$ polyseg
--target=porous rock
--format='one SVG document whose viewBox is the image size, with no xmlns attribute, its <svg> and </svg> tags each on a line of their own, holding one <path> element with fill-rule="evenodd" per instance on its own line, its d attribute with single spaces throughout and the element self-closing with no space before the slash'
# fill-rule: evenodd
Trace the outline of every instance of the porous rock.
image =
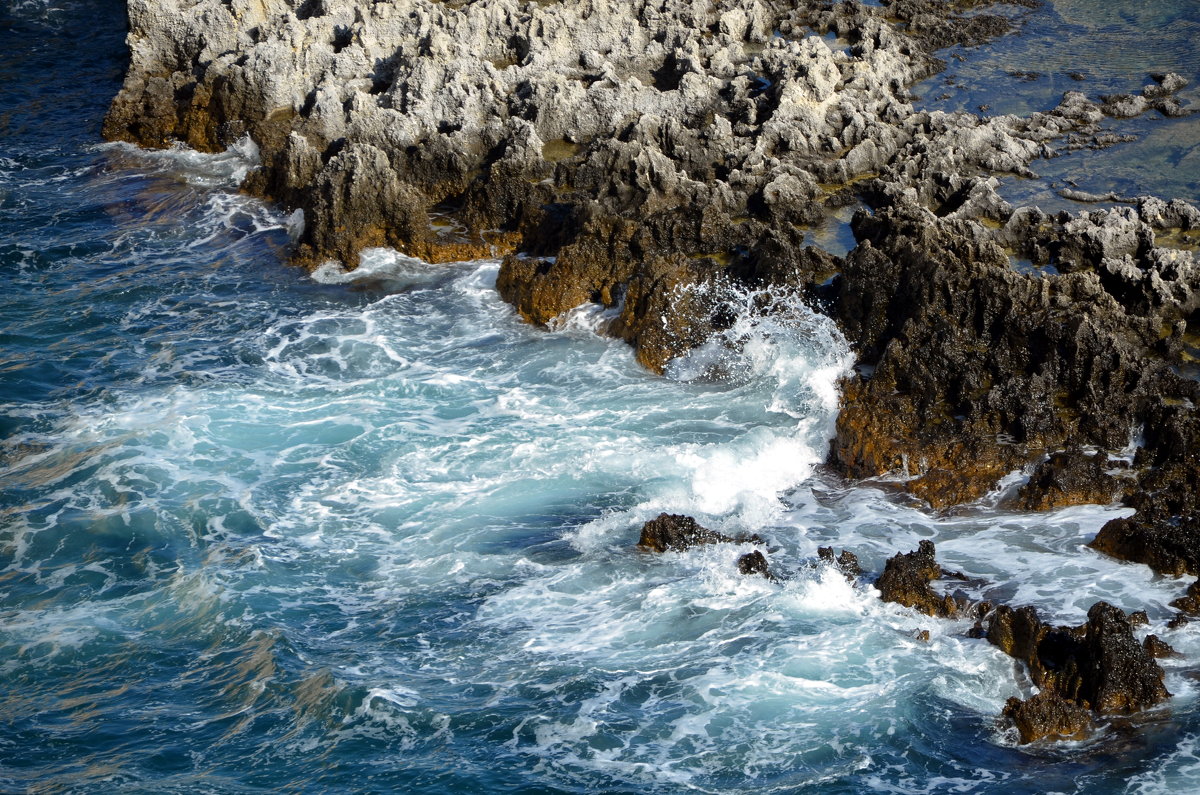
<svg viewBox="0 0 1200 795">
<path fill-rule="evenodd" d="M 1014 697 L 1008 699 L 1002 714 L 1018 728 L 1021 743 L 1025 744 L 1044 739 L 1084 739 L 1090 731 L 1092 724 L 1092 715 L 1089 710 L 1047 689 L 1025 700 Z"/>
<path fill-rule="evenodd" d="M 642 528 L 638 544 L 640 548 L 656 552 L 682 551 L 695 546 L 722 543 L 762 543 L 762 539 L 757 535 L 748 535 L 728 536 L 706 528 L 698 523 L 694 518 L 685 515 L 661 513 L 658 517 L 645 523 Z"/>
<path fill-rule="evenodd" d="M 1120 491 L 1119 481 L 1109 471 L 1109 466 L 1105 456 L 1074 449 L 1055 452 L 1039 464 L 1019 494 L 1020 506 L 1028 510 L 1045 510 L 1079 504 L 1109 504 Z"/>
<path fill-rule="evenodd" d="M 1041 620 L 1035 607 L 981 604 L 969 605 L 938 594 L 929 584 L 947 574 L 936 562 L 936 548 L 931 541 L 921 541 L 917 551 L 891 557 L 877 585 L 884 600 L 900 603 L 931 615 L 951 617 L 966 615 L 983 616 L 970 635 L 985 638 L 1005 653 L 1023 663 L 1038 693 L 1029 699 L 1010 699 L 1003 714 L 1017 726 L 1023 743 L 1045 738 L 1076 738 L 1092 725 L 1092 715 L 1129 715 L 1152 707 L 1171 696 L 1163 684 L 1164 672 L 1154 659 L 1172 650 L 1152 635 L 1140 644 L 1133 635 L 1134 621 L 1118 608 L 1101 601 L 1089 608 L 1087 623 L 1076 627 L 1054 626 Z"/>
<path fill-rule="evenodd" d="M 818 558 L 825 564 L 837 569 L 848 580 L 853 583 L 864 573 L 856 555 L 848 550 L 843 550 L 835 557 L 833 547 L 818 547 Z"/>
<path fill-rule="evenodd" d="M 935 557 L 935 545 L 931 541 L 921 540 L 916 551 L 898 554 L 887 561 L 883 572 L 876 583 L 883 601 L 895 603 L 918 610 L 929 615 L 946 617 L 956 615 L 959 611 L 958 606 L 950 596 L 937 594 L 929 584 L 943 575 Z"/>
</svg>

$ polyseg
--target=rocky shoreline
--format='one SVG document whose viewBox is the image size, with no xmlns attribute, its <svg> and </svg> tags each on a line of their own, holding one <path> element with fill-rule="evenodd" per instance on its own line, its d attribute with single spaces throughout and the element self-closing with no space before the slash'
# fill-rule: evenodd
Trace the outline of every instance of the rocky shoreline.
<svg viewBox="0 0 1200 795">
<path fill-rule="evenodd" d="M 996 175 L 1034 176 L 1034 160 L 1121 140 L 1102 124 L 1146 113 L 1186 115 L 1175 95 L 1187 82 L 1175 74 L 1153 75 L 1139 94 L 1096 97 L 1069 91 L 1053 110 L 1024 117 L 917 111 L 909 88 L 942 68 L 936 52 L 954 43 L 978 45 L 1010 31 L 1010 22 L 978 0 L 893 0 L 884 4 L 728 0 L 661 5 L 607 0 L 434 2 L 430 0 L 129 0 L 131 68 L 105 122 L 105 137 L 157 148 L 177 142 L 214 152 L 247 135 L 258 145 L 263 163 L 242 188 L 304 214 L 306 224 L 294 257 L 312 267 L 332 258 L 352 266 L 363 248 L 388 245 L 432 262 L 502 254 L 498 291 L 528 321 L 542 325 L 589 301 L 614 310 L 606 332 L 631 343 L 640 362 L 654 371 L 731 323 L 722 292 L 732 286 L 804 294 L 836 321 L 858 356 L 857 373 L 847 380 L 828 464 L 852 479 L 888 478 L 936 510 L 978 500 L 1013 470 L 1029 475 L 1011 507 L 1030 510 L 1121 499 L 1137 513 L 1105 525 L 1091 546 L 1170 576 L 1200 575 L 1200 384 L 1193 376 L 1200 325 L 1200 262 L 1186 242 L 1200 229 L 1200 210 L 1183 202 L 1141 196 L 1125 207 L 1048 215 L 1033 207 L 1015 208 L 998 195 Z M 812 232 L 834 209 L 860 205 L 852 224 L 857 245 L 842 258 L 807 244 Z M 1083 697 L 1068 696 L 1073 707 L 1041 701 L 1011 708 L 1077 725 Z M 1070 635 L 1085 646 L 1120 622 L 1099 608 L 1096 627 Z M 745 571 L 772 576 L 764 559 L 747 560 Z M 1198 610 L 1182 601 L 1178 624 Z"/>
</svg>

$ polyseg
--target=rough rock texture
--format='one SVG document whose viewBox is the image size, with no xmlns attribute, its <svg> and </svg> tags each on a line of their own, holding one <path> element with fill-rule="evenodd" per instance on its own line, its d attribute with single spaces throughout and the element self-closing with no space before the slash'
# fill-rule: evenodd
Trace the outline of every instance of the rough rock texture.
<svg viewBox="0 0 1200 795">
<path fill-rule="evenodd" d="M 1000 477 L 1058 450 L 1088 447 L 1114 453 L 1128 447 L 1143 427 L 1146 448 L 1161 449 L 1163 464 L 1188 457 L 1178 437 L 1195 431 L 1183 427 L 1200 395 L 1200 383 L 1178 376 L 1174 364 L 1181 361 L 1183 333 L 1197 308 L 1200 267 L 1191 253 L 1157 248 L 1152 223 L 1191 222 L 1194 208 L 1184 205 L 1168 219 L 1164 203 L 1147 201 L 1140 207 L 1049 217 L 1035 210 L 1003 212 L 992 226 L 951 213 L 941 216 L 923 206 L 905 202 L 883 206 L 854 220 L 860 246 L 851 252 L 835 285 L 835 315 L 868 369 L 846 384 L 832 463 L 854 478 L 899 473 L 910 477 L 908 489 L 937 508 L 975 499 L 994 487 Z M 1051 466 L 1072 464 L 1073 471 L 1056 475 L 1044 469 L 1021 494 L 1026 506 L 1043 507 L 1081 498 L 1110 501 L 1116 491 L 1098 469 L 1076 458 L 1056 458 Z M 1058 273 L 1039 277 L 1017 272 L 1010 263 L 1012 250 L 1041 265 L 1056 261 Z M 1137 469 L 1164 469 L 1145 455 Z"/>
<path fill-rule="evenodd" d="M 682 551 L 694 546 L 721 543 L 762 543 L 762 539 L 756 535 L 731 537 L 703 527 L 692 517 L 684 515 L 662 513 L 656 518 L 645 523 L 641 531 L 638 547 L 657 552 Z"/>
<path fill-rule="evenodd" d="M 935 546 L 932 541 L 922 540 L 915 552 L 898 554 L 886 562 L 884 570 L 876 583 L 876 588 L 880 591 L 883 601 L 892 602 L 916 609 L 929 615 L 945 617 L 954 616 L 960 612 L 960 607 L 950 595 L 939 595 L 929 584 L 942 577 L 943 573 L 935 558 Z"/>
<path fill-rule="evenodd" d="M 1079 504 L 1109 504 L 1121 490 L 1120 481 L 1109 471 L 1113 468 L 1106 456 L 1086 453 L 1078 449 L 1052 453 L 1046 460 L 1039 464 L 1019 494 L 1021 507 L 1030 510 L 1044 510 Z"/>
<path fill-rule="evenodd" d="M 760 551 L 757 550 L 750 553 L 746 553 L 738 558 L 737 564 L 740 573 L 747 576 L 761 576 L 771 581 L 775 581 L 777 579 L 774 574 L 770 571 L 766 556 Z"/>
<path fill-rule="evenodd" d="M 1014 697 L 1008 699 L 1002 714 L 1017 727 L 1021 743 L 1030 743 L 1042 739 L 1085 739 L 1092 727 L 1092 715 L 1090 711 L 1072 701 L 1065 699 L 1053 691 L 1044 690 L 1025 700 Z"/>
<path fill-rule="evenodd" d="M 1023 704 L 1010 702 L 1004 713 L 1015 721 L 1025 743 L 1046 736 L 1073 736 L 1079 732 L 1079 709 L 1090 709 L 1101 715 L 1127 715 L 1152 707 L 1170 696 L 1163 683 L 1163 671 L 1153 658 L 1171 653 L 1170 648 L 1151 636 L 1140 645 L 1132 634 L 1132 623 L 1120 609 L 1099 601 L 1089 610 L 1087 623 L 1078 627 L 1053 627 L 1042 622 L 1032 606 L 1014 610 L 1006 606 L 997 607 L 989 618 L 987 639 L 1010 655 L 1026 663 L 1031 680 L 1042 692 Z"/>
<path fill-rule="evenodd" d="M 1140 94 L 1093 97 L 1071 90 L 1054 109 L 1024 117 L 914 111 L 908 87 L 941 68 L 934 51 L 955 43 L 979 45 L 1009 29 L 984 0 L 891 0 L 882 7 L 817 0 L 691 0 L 668 4 L 590 0 L 536 3 L 525 0 L 129 0 L 131 68 L 105 122 L 105 136 L 157 147 L 180 141 L 210 152 L 248 134 L 259 147 L 264 165 L 249 176 L 244 189 L 304 211 L 306 225 L 295 256 L 312 265 L 332 257 L 352 266 L 362 248 L 388 244 L 431 261 L 504 253 L 497 289 L 528 321 L 543 324 L 588 301 L 616 310 L 606 332 L 631 342 L 640 361 L 655 370 L 732 322 L 722 291 L 731 283 L 810 294 L 836 319 L 861 360 L 857 375 L 846 381 L 830 465 L 850 477 L 902 476 L 909 491 L 937 508 L 978 499 L 1013 469 L 1035 470 L 1019 501 L 1031 509 L 1124 495 L 1136 516 L 1106 525 L 1093 544 L 1098 550 L 1166 572 L 1200 574 L 1198 383 L 1180 374 L 1194 363 L 1200 317 L 1200 266 L 1193 250 L 1200 211 L 1182 202 L 1143 197 L 1132 207 L 1048 216 L 1034 208 L 1013 208 L 997 194 L 997 175 L 1032 177 L 1035 159 L 1125 140 L 1118 120 L 1141 113 L 1186 114 L 1175 93 L 1187 82 L 1176 74 L 1155 75 Z M 805 233 L 832 206 L 869 205 L 853 222 L 858 245 L 843 259 L 806 246 Z M 1141 441 L 1126 479 L 1097 469 Z"/>
<path fill-rule="evenodd" d="M 969 114 L 914 114 L 906 87 L 940 68 L 931 50 L 958 42 L 977 44 L 1009 30 L 1005 19 L 979 12 L 979 1 L 894 0 L 888 9 L 811 0 L 791 5 L 760 0 L 696 0 L 665 5 L 601 0 L 537 3 L 508 0 L 444 3 L 427 0 L 129 0 L 131 69 L 105 123 L 105 136 L 156 147 L 178 140 L 211 151 L 249 134 L 261 149 L 264 167 L 249 178 L 247 189 L 305 211 L 307 224 L 297 258 L 315 263 L 331 256 L 353 266 L 361 248 L 387 244 L 435 261 L 507 250 L 499 290 L 528 319 L 541 324 L 588 300 L 623 309 L 609 331 L 633 343 L 642 361 L 655 370 L 722 324 L 720 309 L 708 301 L 686 301 L 686 287 L 726 278 L 763 282 L 820 283 L 839 268 L 833 257 L 804 251 L 804 226 L 821 220 L 826 203 L 844 204 L 847 187 L 891 167 L 891 191 L 905 190 L 916 172 L 902 173 L 914 149 L 940 150 L 928 160 L 960 172 L 975 169 L 1027 172 L 1027 162 L 1067 132 L 1086 134 L 1102 116 L 1099 107 L 1080 98 L 1060 113 L 983 121 Z"/>
<path fill-rule="evenodd" d="M 1164 672 L 1154 659 L 1174 653 L 1169 646 L 1151 634 L 1140 644 L 1133 635 L 1134 621 L 1119 609 L 1101 601 L 1090 607 L 1087 623 L 1077 627 L 1052 626 L 1042 621 L 1034 607 L 995 606 L 985 603 L 973 605 L 937 593 L 929 583 L 948 575 L 937 563 L 934 543 L 922 540 L 917 551 L 898 555 L 888 560 L 877 585 L 884 601 L 895 602 L 940 617 L 983 616 L 972 636 L 985 638 L 1005 653 L 1024 663 L 1031 681 L 1040 691 L 1028 700 L 1010 699 L 1002 714 L 1017 726 L 1023 743 L 1049 737 L 1076 738 L 1092 726 L 1092 712 L 1102 715 L 1127 715 L 1147 709 L 1171 696 L 1163 684 Z"/>
<path fill-rule="evenodd" d="M 844 550 L 835 557 L 833 547 L 818 547 L 818 559 L 827 565 L 837 569 L 851 583 L 855 582 L 863 573 L 860 563 L 856 555 L 848 550 Z"/>
</svg>

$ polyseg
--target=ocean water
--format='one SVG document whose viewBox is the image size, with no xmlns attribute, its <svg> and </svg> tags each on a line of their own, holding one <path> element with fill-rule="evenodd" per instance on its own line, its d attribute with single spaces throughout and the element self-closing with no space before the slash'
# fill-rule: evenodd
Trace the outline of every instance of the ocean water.
<svg viewBox="0 0 1200 795">
<path fill-rule="evenodd" d="M 548 333 L 523 325 L 494 292 L 495 261 L 431 266 L 377 249 L 350 275 L 330 266 L 310 275 L 285 264 L 289 236 L 299 221 L 236 192 L 256 153 L 247 144 L 217 157 L 99 144 L 99 123 L 124 69 L 122 5 L 112 0 L 23 0 L 0 9 L 0 427 L 0 791 L 54 792 L 615 792 L 1170 793 L 1200 790 L 1200 711 L 1191 671 L 1200 648 L 1200 628 L 1164 629 L 1183 583 L 1104 558 L 1082 547 L 1121 508 L 1092 506 L 1034 515 L 998 510 L 993 499 L 941 517 L 908 506 L 883 484 L 847 486 L 820 468 L 837 406 L 837 379 L 854 361 L 835 328 L 794 299 L 764 318 L 753 295 L 725 292 L 738 324 L 659 378 L 639 369 L 627 347 L 594 334 L 604 317 L 581 308 Z M 1186 656 L 1165 663 L 1173 698 L 1165 707 L 1082 742 L 1022 748 L 996 718 L 1006 698 L 1031 691 L 1014 661 L 951 623 L 878 602 L 868 580 L 854 586 L 814 562 L 818 545 L 854 550 L 870 572 L 929 537 L 946 565 L 969 574 L 968 594 L 1036 606 L 1050 619 L 1078 623 L 1098 598 L 1150 613 L 1151 626 Z M 690 513 L 717 530 L 760 533 L 780 583 L 737 575 L 735 559 L 752 545 L 726 545 L 655 556 L 634 549 L 640 524 L 662 511 Z"/>
</svg>

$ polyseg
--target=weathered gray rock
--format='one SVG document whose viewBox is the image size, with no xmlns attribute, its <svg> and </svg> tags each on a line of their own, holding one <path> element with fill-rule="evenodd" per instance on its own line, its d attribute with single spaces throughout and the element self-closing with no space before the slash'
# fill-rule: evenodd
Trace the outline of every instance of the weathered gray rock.
<svg viewBox="0 0 1200 795">
<path fill-rule="evenodd" d="M 1064 448 L 1113 452 L 1169 408 L 1192 413 L 1197 393 L 1174 374 L 1200 307 L 1200 273 L 1194 252 L 1159 244 L 1160 237 L 1200 229 L 1200 210 L 1180 202 L 1141 198 L 1136 206 L 1050 217 L 1033 208 L 1014 209 L 997 194 L 997 175 L 1034 176 L 1032 161 L 1082 147 L 1106 147 L 1129 136 L 1098 126 L 1152 108 L 1174 114 L 1182 77 L 1162 74 L 1141 94 L 1099 98 L 1068 91 L 1053 110 L 1024 117 L 914 111 L 908 87 L 942 67 L 933 52 L 952 43 L 980 44 L 1010 27 L 978 0 L 892 0 L 885 9 L 856 3 L 687 0 L 665 5 L 638 0 L 475 0 L 129 0 L 131 68 L 105 122 L 106 136 L 158 147 L 178 140 L 209 151 L 249 134 L 261 151 L 263 165 L 243 187 L 303 212 L 307 223 L 295 257 L 312 265 L 332 257 L 352 265 L 364 247 L 388 245 L 431 261 L 506 254 L 496 286 L 524 318 L 541 325 L 588 301 L 618 310 L 606 331 L 633 344 L 640 362 L 655 370 L 732 322 L 719 289 L 730 282 L 818 295 L 875 376 L 848 382 L 831 461 L 845 475 L 906 474 L 910 491 L 938 507 L 977 499 L 1006 474 Z M 1156 434 L 1131 476 L 1156 472 L 1156 489 L 1128 489 L 1139 514 L 1097 539 L 1097 548 L 1182 571 L 1197 568 L 1193 503 L 1176 494 L 1196 470 L 1173 431 Z M 832 208 L 862 199 L 874 212 L 854 222 L 859 244 L 844 261 L 806 245 L 805 230 Z M 1012 269 L 1013 255 L 1060 272 L 1045 278 Z"/>
</svg>

